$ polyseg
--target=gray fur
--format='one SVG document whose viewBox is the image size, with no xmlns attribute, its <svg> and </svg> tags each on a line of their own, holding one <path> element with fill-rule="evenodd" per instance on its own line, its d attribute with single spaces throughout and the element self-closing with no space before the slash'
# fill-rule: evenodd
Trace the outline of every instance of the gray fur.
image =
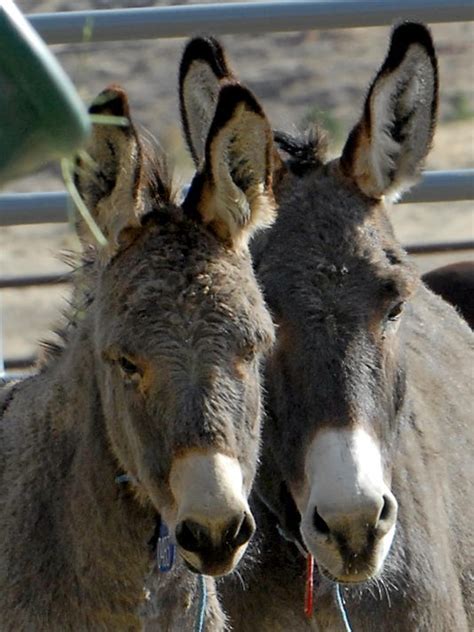
<svg viewBox="0 0 474 632">
<path fill-rule="evenodd" d="M 266 368 L 268 418 L 264 426 L 264 448 L 256 486 L 261 500 L 257 523 L 263 526 L 260 563 L 245 578 L 248 587 L 242 592 L 231 579 L 224 580 L 220 593 L 233 630 L 241 632 L 314 629 L 343 630 L 330 582 L 323 578 L 315 594 L 315 614 L 310 623 L 303 615 L 305 562 L 293 546 L 278 538 L 274 520 L 291 532 L 294 508 L 282 492 L 298 485 L 302 479 L 305 448 L 321 426 L 344 426 L 364 419 L 382 446 L 386 473 L 399 504 L 396 536 L 380 576 L 364 584 L 343 588 L 353 630 L 402 632 L 468 630 L 474 626 L 471 533 L 474 516 L 466 495 L 472 487 L 472 399 L 473 334 L 453 309 L 424 287 L 393 234 L 387 212 L 379 202 L 366 197 L 354 184 L 358 181 L 337 160 L 302 173 L 287 173 L 278 190 L 279 215 L 275 226 L 256 243 L 253 251 L 258 275 L 279 330 L 277 344 Z M 406 302 L 397 334 L 391 334 L 383 323 L 391 304 L 401 300 Z M 417 146 L 417 160 L 406 177 L 416 176 L 420 158 L 429 150 L 429 137 L 425 137 L 424 152 Z M 425 101 L 425 116 L 435 116 L 436 108 Z M 399 155 L 404 168 L 415 156 Z M 424 130 L 434 125 L 433 121 L 424 121 Z"/>
<path fill-rule="evenodd" d="M 470 534 L 474 518 L 468 497 L 472 478 L 472 398 L 473 334 L 452 308 L 425 288 L 394 236 L 380 186 L 393 196 L 416 178 L 430 144 L 436 116 L 436 61 L 429 32 L 421 25 L 405 25 L 395 32 L 389 55 L 371 88 L 364 114 L 347 143 L 341 161 L 324 162 L 320 153 L 307 160 L 314 147 L 286 139 L 284 149 L 297 147 L 286 166 L 279 165 L 275 175 L 279 215 L 273 227 L 254 242 L 252 252 L 257 272 L 278 327 L 277 345 L 266 365 L 267 409 L 263 448 L 252 507 L 259 527 L 257 560 L 242 572 L 220 580 L 218 588 L 231 630 L 242 632 L 274 632 L 312 630 L 343 630 L 331 580 L 322 576 L 315 592 L 315 613 L 310 622 L 303 614 L 305 560 L 296 547 L 279 536 L 277 524 L 292 537 L 299 538 L 297 513 L 289 491 L 302 481 L 305 448 L 320 428 L 363 423 L 382 445 L 386 476 L 399 503 L 396 535 L 380 576 L 362 584 L 342 587 L 352 625 L 355 632 L 406 632 L 466 630 L 473 629 L 473 561 Z M 385 161 L 374 174 L 365 158 L 370 136 L 370 100 L 391 72 L 396 72 L 406 50 L 411 50 L 410 64 L 415 62 L 414 82 L 422 81 L 423 98 L 408 112 L 405 88 L 411 77 L 399 75 L 401 107 L 391 102 L 394 117 L 383 130 L 394 137 L 371 155 Z M 398 302 L 405 302 L 398 330 L 392 329 L 387 317 Z M 429 80 L 423 84 L 423 69 L 429 69 Z M 387 156 L 384 149 L 397 146 L 397 151 Z"/>
<path fill-rule="evenodd" d="M 0 442 L 0 629 L 4 632 L 126 631 L 139 629 L 138 607 L 144 598 L 144 580 L 154 561 L 148 544 L 162 506 L 173 504 L 168 478 L 173 459 L 186 450 L 220 450 L 239 459 L 247 492 L 254 476 L 259 445 L 260 408 L 260 359 L 273 341 L 273 327 L 253 273 L 248 248 L 218 237 L 189 203 L 185 211 L 175 203 L 155 161 L 147 159 L 131 122 L 123 131 L 96 128 L 88 150 L 95 160 L 78 165 L 78 186 L 93 211 L 110 241 L 101 252 L 82 226 L 81 233 L 88 258 L 93 258 L 74 288 L 76 306 L 60 346 L 50 350 L 49 358 L 38 374 L 12 386 L 1 399 Z M 106 92 L 102 111 L 129 116 L 125 93 L 115 88 Z M 115 480 L 122 471 L 133 477 L 135 482 L 119 486 Z"/>
</svg>

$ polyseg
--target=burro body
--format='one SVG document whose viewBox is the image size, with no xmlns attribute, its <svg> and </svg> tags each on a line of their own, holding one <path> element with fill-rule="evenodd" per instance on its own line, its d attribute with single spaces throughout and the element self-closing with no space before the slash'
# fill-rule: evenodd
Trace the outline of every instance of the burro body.
<svg viewBox="0 0 474 632">
<path fill-rule="evenodd" d="M 423 281 L 433 292 L 441 297 L 456 308 L 457 312 L 465 319 L 471 329 L 474 329 L 474 262 L 468 260 L 449 264 L 429 271 L 423 275 Z"/>
<path fill-rule="evenodd" d="M 300 138 L 278 133 L 275 137 L 283 159 L 274 169 L 279 215 L 273 227 L 252 244 L 255 268 L 277 325 L 277 342 L 266 365 L 267 413 L 255 499 L 260 530 L 259 561 L 242 573 L 245 591 L 231 578 L 224 578 L 220 591 L 234 631 L 341 630 L 343 625 L 334 600 L 334 582 L 340 582 L 354 630 L 399 632 L 467 630 L 473 627 L 471 526 L 473 522 L 472 504 L 466 501 L 471 486 L 473 333 L 448 304 L 428 291 L 394 235 L 388 212 L 389 204 L 416 180 L 431 143 L 436 120 L 438 84 L 436 56 L 428 29 L 409 22 L 394 29 L 386 59 L 369 88 L 362 115 L 351 132 L 339 158 L 328 161 L 322 136 L 316 132 Z M 211 41 L 206 55 L 197 54 L 181 90 L 187 139 L 192 145 L 198 119 L 186 86 L 199 79 L 213 85 L 236 81 L 217 42 Z M 314 555 L 317 566 L 314 616 L 308 621 L 303 614 L 305 560 L 296 547 L 280 536 L 280 531 Z M 207 76 L 198 66 L 207 64 Z"/>
<path fill-rule="evenodd" d="M 253 273 L 247 243 L 252 233 L 272 220 L 270 128 L 257 103 L 246 89 L 234 86 L 222 90 L 205 146 L 207 154 L 182 205 L 173 198 L 161 163 L 139 138 L 130 117 L 126 95 L 114 86 L 100 94 L 90 112 L 125 117 L 127 126 L 95 125 L 87 153 L 76 165 L 76 186 L 107 240 L 107 246 L 97 247 L 87 225 L 79 221 L 78 229 L 84 248 L 84 267 L 76 276 L 73 305 L 61 346 L 49 350 L 48 359 L 38 374 L 8 388 L 2 395 L 0 430 L 0 627 L 2 631 L 138 630 L 137 610 L 152 557 L 148 545 L 158 520 L 165 521 L 182 557 L 193 570 L 212 575 L 226 574 L 236 566 L 255 528 L 247 499 L 254 476 L 260 438 L 260 358 L 272 344 L 274 330 Z M 132 482 L 117 484 L 121 474 Z"/>
</svg>

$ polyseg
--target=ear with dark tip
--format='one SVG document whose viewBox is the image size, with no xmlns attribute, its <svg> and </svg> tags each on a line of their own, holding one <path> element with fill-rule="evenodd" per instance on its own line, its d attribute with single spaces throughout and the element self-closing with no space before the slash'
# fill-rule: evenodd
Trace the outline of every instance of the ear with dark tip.
<svg viewBox="0 0 474 632">
<path fill-rule="evenodd" d="M 395 198 L 412 185 L 418 179 L 423 162 L 430 148 L 436 122 L 438 98 L 438 79 L 437 60 L 430 32 L 424 25 L 416 23 L 403 23 L 394 29 L 388 54 L 369 90 L 362 117 L 348 138 L 341 159 L 341 166 L 344 173 L 353 179 L 359 188 L 369 197 L 378 198 L 384 195 Z"/>
<path fill-rule="evenodd" d="M 179 72 L 179 99 L 182 122 L 185 138 L 196 166 L 200 164 L 204 158 L 205 144 L 214 115 L 220 88 L 225 82 L 235 81 L 227 62 L 223 48 L 219 42 L 212 37 L 198 37 L 191 40 L 186 46 L 181 60 Z"/>
<path fill-rule="evenodd" d="M 269 225 L 274 219 L 275 204 L 272 190 L 273 138 L 271 127 L 260 105 L 249 90 L 238 84 L 229 84 L 222 87 L 219 94 L 214 118 L 211 124 L 205 147 L 205 160 L 201 169 L 194 178 L 184 204 L 185 211 L 199 216 L 201 221 L 210 226 L 219 237 L 236 247 L 247 244 L 252 234 L 258 229 Z"/>
<path fill-rule="evenodd" d="M 142 149 L 134 126 L 131 120 L 127 95 L 121 87 L 111 86 L 100 93 L 89 108 L 90 114 L 96 114 L 122 117 L 121 125 L 94 123 L 91 136 L 85 148 L 86 155 L 81 155 L 77 158 L 75 166 L 75 183 L 80 195 L 95 221 L 106 238 L 108 243 L 105 249 L 109 255 L 113 254 L 119 246 L 119 237 L 123 230 L 139 226 L 143 207 L 140 184 L 143 170 L 143 162 Z M 79 236 L 84 244 L 95 245 L 95 241 L 85 223 L 79 218 L 77 228 Z"/>
</svg>

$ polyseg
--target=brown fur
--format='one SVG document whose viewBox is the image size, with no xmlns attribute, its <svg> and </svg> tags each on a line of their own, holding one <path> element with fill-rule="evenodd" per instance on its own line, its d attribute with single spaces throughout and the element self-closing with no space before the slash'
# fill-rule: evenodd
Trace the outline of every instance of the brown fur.
<svg viewBox="0 0 474 632">
<path fill-rule="evenodd" d="M 254 475 L 259 444 L 260 400 L 259 359 L 272 343 L 273 328 L 252 270 L 246 240 L 261 223 L 245 208 L 233 207 L 234 214 L 245 213 L 238 229 L 223 241 L 206 225 L 193 202 L 200 199 L 194 186 L 183 208 L 174 203 L 162 173 L 152 171 L 158 163 L 147 156 L 131 121 L 126 129 L 96 126 L 87 150 L 93 160 L 81 160 L 77 166 L 77 186 L 109 242 L 105 248 L 98 247 L 81 221 L 79 229 L 89 264 L 78 278 L 74 293 L 75 308 L 61 345 L 49 350 L 49 358 L 38 374 L 8 389 L 2 399 L 0 430 L 0 630 L 9 631 L 62 632 L 69 630 L 120 631 L 140 629 L 137 609 L 144 596 L 144 580 L 153 562 L 148 543 L 162 507 L 174 507 L 168 478 L 175 456 L 185 449 L 218 450 L 239 458 L 247 494 Z M 130 116 L 124 92 L 114 87 L 102 94 L 92 111 Z M 255 180 L 262 179 L 262 195 L 271 198 L 268 173 L 255 167 Z M 124 471 L 133 482 L 118 486 L 115 478 Z M 241 103 L 243 89 L 235 96 L 234 111 Z M 245 364 L 245 370 L 234 370 L 236 360 Z M 237 153 L 226 162 L 231 171 Z"/>
</svg>

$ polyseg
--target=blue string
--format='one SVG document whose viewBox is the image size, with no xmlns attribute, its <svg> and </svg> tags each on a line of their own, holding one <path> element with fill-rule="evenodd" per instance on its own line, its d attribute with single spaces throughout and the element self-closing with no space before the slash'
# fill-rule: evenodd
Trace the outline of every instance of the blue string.
<svg viewBox="0 0 474 632">
<path fill-rule="evenodd" d="M 130 483 L 136 483 L 136 481 L 134 477 L 130 475 L 126 474 L 121 474 L 116 476 L 115 481 L 117 484 Z"/>
<path fill-rule="evenodd" d="M 198 577 L 199 593 L 198 616 L 195 623 L 194 632 L 203 632 L 204 630 L 207 600 L 207 589 L 204 576 L 200 574 Z"/>
<path fill-rule="evenodd" d="M 352 632 L 352 630 L 348 616 L 342 596 L 340 590 L 340 586 L 338 582 L 336 585 L 336 602 L 340 612 L 340 614 L 344 624 L 346 632 Z"/>
</svg>

